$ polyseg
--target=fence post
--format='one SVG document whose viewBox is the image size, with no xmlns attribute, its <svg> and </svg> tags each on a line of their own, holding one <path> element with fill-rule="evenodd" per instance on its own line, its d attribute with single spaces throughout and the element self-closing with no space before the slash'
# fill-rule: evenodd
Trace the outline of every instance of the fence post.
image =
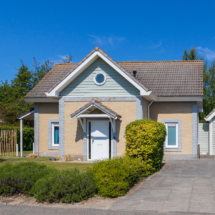
<svg viewBox="0 0 215 215">
<path fill-rule="evenodd" d="M 34 142 L 33 145 L 33 154 L 35 154 L 34 151 L 35 153 L 34 146 Z"/>
<path fill-rule="evenodd" d="M 20 119 L 20 156 L 23 157 L 23 121 L 24 120 Z"/>
<path fill-rule="evenodd" d="M 16 144 L 16 157 L 18 157 L 18 144 Z"/>
<path fill-rule="evenodd" d="M 200 144 L 198 144 L 197 151 L 197 155 L 200 160 Z"/>
</svg>

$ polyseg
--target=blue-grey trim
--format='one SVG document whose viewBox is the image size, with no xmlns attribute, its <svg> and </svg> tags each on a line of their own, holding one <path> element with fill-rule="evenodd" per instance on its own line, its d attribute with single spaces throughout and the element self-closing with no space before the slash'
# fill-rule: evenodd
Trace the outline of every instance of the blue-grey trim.
<svg viewBox="0 0 215 215">
<path fill-rule="evenodd" d="M 64 157 L 64 99 L 61 98 L 59 101 L 59 157 L 62 158 Z"/>
<path fill-rule="evenodd" d="M 183 160 L 197 159 L 197 156 L 192 154 L 164 154 L 164 159 L 175 159 L 180 160 L 178 159 Z"/>
<path fill-rule="evenodd" d="M 198 138 L 198 108 L 197 104 L 193 104 L 195 105 L 192 105 L 192 153 L 197 156 L 197 152 Z"/>
<path fill-rule="evenodd" d="M 65 96 L 59 98 L 59 136 L 60 134 L 59 141 L 59 155 L 62 159 L 64 156 L 64 102 L 72 102 L 79 101 L 88 102 L 92 100 L 92 99 L 97 100 L 102 102 L 103 101 L 117 102 L 120 101 L 136 101 L 136 118 L 138 119 L 142 119 L 143 117 L 143 112 L 142 97 L 140 96 L 119 97 L 65 97 Z M 87 145 L 86 144 L 86 143 L 83 137 L 83 146 Z M 84 157 L 86 148 L 84 146 L 83 155 Z M 115 142 L 115 146 L 113 146 L 117 148 L 116 144 L 116 140 Z M 116 150 L 115 153 L 117 153 Z"/>
<path fill-rule="evenodd" d="M 34 153 L 37 154 L 39 153 L 39 106 L 36 104 L 35 103 L 34 110 Z"/>
<path fill-rule="evenodd" d="M 59 153 L 57 152 L 41 152 L 40 151 L 39 156 L 46 157 L 54 157 L 59 155 Z"/>
<path fill-rule="evenodd" d="M 156 102 L 156 101 L 151 105 L 156 106 L 161 106 L 159 105 L 166 106 L 171 106 L 169 105 L 174 106 L 180 106 L 189 105 L 193 105 L 197 103 L 195 102 Z"/>
<path fill-rule="evenodd" d="M 59 123 L 59 119 L 48 119 L 48 149 L 51 150 L 58 150 L 59 148 L 59 146 L 53 146 L 52 143 L 52 123 Z"/>
<path fill-rule="evenodd" d="M 167 151 L 173 152 L 174 151 L 178 152 L 181 151 L 182 151 L 182 128 L 181 119 L 162 119 L 162 122 L 163 124 L 168 123 L 178 123 L 178 148 L 166 148 L 165 146 L 165 142 L 164 145 L 164 151 L 168 152 Z"/>
</svg>

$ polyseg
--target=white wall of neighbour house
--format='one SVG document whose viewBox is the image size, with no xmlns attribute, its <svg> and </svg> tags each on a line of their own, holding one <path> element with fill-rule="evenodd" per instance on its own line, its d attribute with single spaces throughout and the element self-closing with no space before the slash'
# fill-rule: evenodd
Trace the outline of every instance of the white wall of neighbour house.
<svg viewBox="0 0 215 215">
<path fill-rule="evenodd" d="M 210 155 L 215 155 L 215 117 L 213 118 L 211 124 L 212 122 L 212 141 L 211 148 L 210 146 L 211 151 Z"/>
<path fill-rule="evenodd" d="M 198 126 L 198 143 L 200 146 L 200 154 L 204 155 L 208 155 L 209 153 L 209 123 L 199 123 Z"/>
<path fill-rule="evenodd" d="M 105 62 L 100 58 L 90 65 L 81 75 L 80 75 L 71 83 L 60 92 L 60 96 L 78 96 L 82 97 L 93 96 L 109 96 L 113 97 L 118 96 L 129 96 L 133 95 L 135 96 L 140 95 L 140 91 L 137 89 L 124 78 L 117 72 Z M 106 81 L 103 85 L 99 86 L 94 83 L 94 76 L 100 72 L 106 75 Z"/>
</svg>

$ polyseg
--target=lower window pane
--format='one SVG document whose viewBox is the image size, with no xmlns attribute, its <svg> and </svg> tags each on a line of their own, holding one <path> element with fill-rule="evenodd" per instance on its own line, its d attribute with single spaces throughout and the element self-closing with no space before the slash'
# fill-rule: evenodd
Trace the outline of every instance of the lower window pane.
<svg viewBox="0 0 215 215">
<path fill-rule="evenodd" d="M 175 146 L 176 146 L 176 126 L 168 126 L 168 145 Z"/>
<path fill-rule="evenodd" d="M 54 129 L 54 144 L 59 144 L 59 127 L 55 126 Z"/>
</svg>

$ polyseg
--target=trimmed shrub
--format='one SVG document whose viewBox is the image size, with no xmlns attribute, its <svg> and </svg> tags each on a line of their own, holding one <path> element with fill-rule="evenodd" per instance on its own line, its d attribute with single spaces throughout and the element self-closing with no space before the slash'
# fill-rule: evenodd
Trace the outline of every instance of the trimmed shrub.
<svg viewBox="0 0 215 215">
<path fill-rule="evenodd" d="M 22 194 L 32 195 L 31 190 L 33 186 L 37 180 L 48 175 L 54 171 L 48 168 L 44 165 L 35 163 L 33 162 L 27 162 L 25 163 L 21 163 L 14 165 L 7 163 L 0 167 L 0 173 L 1 171 L 0 178 L 0 195 L 11 196 L 15 194 L 24 193 Z"/>
<path fill-rule="evenodd" d="M 109 197 L 113 197 L 122 196 L 126 194 L 130 188 L 132 186 L 137 182 L 139 181 L 141 177 L 145 177 L 149 175 L 151 172 L 151 168 L 150 166 L 145 164 L 141 159 L 137 159 L 126 157 L 122 157 L 124 158 L 116 158 L 108 160 L 100 161 L 94 163 L 91 169 L 95 176 L 98 192 L 100 196 Z"/>
<path fill-rule="evenodd" d="M 23 128 L 23 150 L 25 151 L 29 151 L 33 150 L 34 134 L 34 128 L 28 127 L 30 128 Z M 17 142 L 20 148 L 20 129 L 19 127 L 7 126 L 0 126 L 0 130 L 13 130 L 13 129 L 17 130 Z"/>
<path fill-rule="evenodd" d="M 80 173 L 79 170 L 75 169 L 73 169 L 75 170 L 58 172 L 46 178 L 43 178 L 37 181 L 35 185 L 32 190 L 33 193 L 38 202 L 42 202 L 46 201 L 51 202 L 59 202 L 61 201 L 66 203 L 77 202 L 82 201 L 80 200 L 86 199 L 92 196 L 96 193 L 96 185 L 93 174 L 92 172 Z"/>
<path fill-rule="evenodd" d="M 136 158 L 140 158 L 148 164 L 152 166 L 155 172 L 156 171 L 162 168 L 163 151 L 163 145 L 165 140 L 166 134 L 166 129 L 164 124 L 157 122 L 154 121 L 150 119 L 143 119 L 141 120 L 137 120 L 130 123 L 126 126 L 125 134 L 126 142 L 126 155 L 130 157 Z"/>
</svg>

